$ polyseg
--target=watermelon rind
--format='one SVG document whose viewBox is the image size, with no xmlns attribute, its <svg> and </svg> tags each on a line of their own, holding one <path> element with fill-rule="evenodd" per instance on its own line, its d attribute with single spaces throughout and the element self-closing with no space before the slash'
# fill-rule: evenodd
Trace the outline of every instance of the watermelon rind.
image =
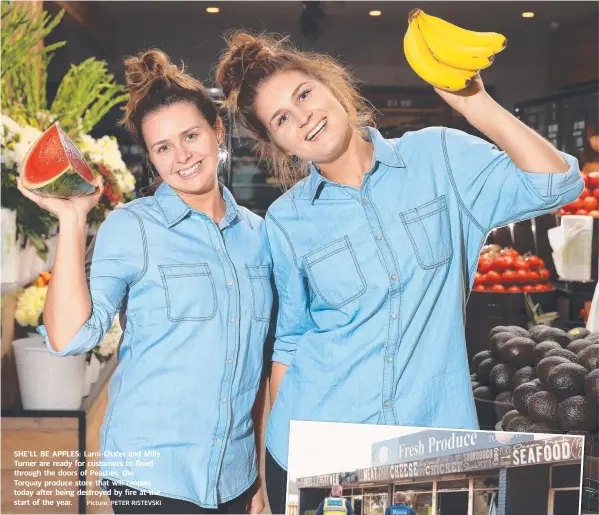
<svg viewBox="0 0 599 515">
<path fill-rule="evenodd" d="M 38 146 L 41 140 L 51 129 L 55 128 L 60 139 L 62 148 L 65 153 L 74 157 L 78 162 L 77 164 L 84 166 L 84 171 L 93 176 L 93 173 L 85 161 L 78 149 L 74 144 L 62 130 L 56 122 L 55 124 L 43 133 L 30 148 L 26 155 L 21 168 L 21 180 L 24 188 L 41 196 L 51 197 L 66 198 L 82 196 L 93 194 L 97 189 L 96 185 L 91 183 L 78 173 L 77 169 L 73 165 L 67 156 L 68 163 L 70 162 L 60 174 L 43 183 L 32 183 L 27 181 L 25 171 L 31 152 L 35 149 L 42 151 Z"/>
</svg>

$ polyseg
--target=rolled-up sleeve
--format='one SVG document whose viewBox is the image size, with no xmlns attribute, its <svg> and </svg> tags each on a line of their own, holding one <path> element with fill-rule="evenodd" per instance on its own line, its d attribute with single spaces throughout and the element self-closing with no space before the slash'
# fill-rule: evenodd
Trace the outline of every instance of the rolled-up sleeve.
<svg viewBox="0 0 599 515">
<path fill-rule="evenodd" d="M 580 195 L 584 186 L 577 159 L 565 153 L 559 152 L 569 167 L 568 171 L 561 173 L 532 173 L 521 170 L 504 151 L 500 151 L 496 146 L 481 139 L 453 129 L 444 129 L 442 133 L 442 143 L 445 161 L 458 197 L 463 207 L 479 226 L 482 231 L 488 232 L 492 228 L 527 219 L 552 211 L 573 201 Z"/>
<path fill-rule="evenodd" d="M 297 265 L 293 247 L 288 235 L 272 214 L 268 213 L 265 221 L 273 262 L 273 274 L 275 282 L 278 304 L 276 314 L 276 323 L 275 338 L 273 346 L 272 361 L 289 366 L 294 358 L 298 340 L 308 329 L 314 325 L 309 310 L 309 298 L 305 278 Z"/>
<path fill-rule="evenodd" d="M 36 329 L 44 337 L 47 347 L 55 356 L 68 356 L 87 352 L 100 343 L 112 325 L 115 315 L 120 311 L 129 288 L 141 278 L 145 271 L 146 256 L 141 219 L 124 207 L 112 212 L 101 226 L 96 237 L 89 268 L 85 271 L 89 274 L 89 288 L 92 310 L 89 318 L 65 348 L 60 351 L 54 350 L 50 344 L 47 332 L 43 325 Z"/>
</svg>

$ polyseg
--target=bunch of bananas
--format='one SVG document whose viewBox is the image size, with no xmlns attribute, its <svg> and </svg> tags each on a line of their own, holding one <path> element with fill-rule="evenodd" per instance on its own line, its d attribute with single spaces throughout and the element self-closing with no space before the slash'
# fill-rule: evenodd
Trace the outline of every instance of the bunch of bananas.
<svg viewBox="0 0 599 515">
<path fill-rule="evenodd" d="M 423 80 L 440 89 L 448 91 L 459 91 L 466 88 L 480 70 L 490 66 L 494 59 L 494 55 L 506 47 L 507 41 L 503 35 L 492 32 L 477 32 L 464 29 L 439 18 L 425 14 L 421 9 L 414 9 L 409 16 L 409 26 L 404 38 L 404 51 L 408 62 L 413 69 Z"/>
</svg>

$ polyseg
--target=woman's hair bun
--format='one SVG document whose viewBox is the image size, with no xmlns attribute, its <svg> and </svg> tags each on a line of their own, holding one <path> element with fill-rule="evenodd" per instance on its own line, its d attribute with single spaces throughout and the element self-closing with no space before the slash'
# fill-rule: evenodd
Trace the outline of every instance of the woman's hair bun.
<svg viewBox="0 0 599 515">
<path fill-rule="evenodd" d="M 265 64 L 271 59 L 277 56 L 273 49 L 274 45 L 270 38 L 263 36 L 254 36 L 246 32 L 242 31 L 234 33 L 227 38 L 227 47 L 219 63 L 216 73 L 216 80 L 223 90 L 225 98 L 236 98 L 246 73 L 251 68 Z"/>
<path fill-rule="evenodd" d="M 143 95 L 157 80 L 163 80 L 168 84 L 184 74 L 184 66 L 178 67 L 171 62 L 167 54 L 157 49 L 151 49 L 144 52 L 126 59 L 124 63 L 125 67 L 125 77 L 128 90 L 132 96 L 139 94 Z"/>
</svg>

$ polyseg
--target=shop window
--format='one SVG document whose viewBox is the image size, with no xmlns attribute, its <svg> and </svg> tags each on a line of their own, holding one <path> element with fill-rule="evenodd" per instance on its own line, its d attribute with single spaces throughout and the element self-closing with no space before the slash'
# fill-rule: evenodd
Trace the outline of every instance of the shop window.
<svg viewBox="0 0 599 515">
<path fill-rule="evenodd" d="M 549 515 L 568 515 L 572 513 L 577 513 L 580 505 L 580 497 L 581 493 L 580 488 L 581 466 L 578 464 L 574 465 L 552 465 L 550 478 L 551 476 L 549 507 Z"/>
<path fill-rule="evenodd" d="M 579 463 L 574 465 L 556 466 L 552 466 L 551 473 L 551 488 L 567 488 L 569 487 L 580 488 L 581 472 L 581 467 Z"/>
<path fill-rule="evenodd" d="M 481 477 L 473 478 L 473 486 L 474 490 L 478 490 L 497 489 L 499 484 L 499 474 L 491 476 L 485 477 Z"/>
<path fill-rule="evenodd" d="M 439 481 L 437 487 L 437 491 L 464 490 L 469 490 L 469 479 L 460 479 L 458 480 Z"/>
<path fill-rule="evenodd" d="M 472 515 L 496 515 L 498 512 L 498 491 L 476 490 L 473 493 L 473 508 Z"/>
<path fill-rule="evenodd" d="M 384 515 L 386 508 L 389 504 L 388 503 L 388 494 L 377 493 L 375 494 L 364 494 L 362 504 L 363 515 Z"/>
<path fill-rule="evenodd" d="M 396 485 L 394 487 L 394 493 L 399 491 L 405 493 L 408 497 L 408 505 L 415 509 L 417 515 L 428 515 L 432 513 L 433 493 L 433 485 L 430 481 L 429 483 L 415 483 Z"/>
</svg>

